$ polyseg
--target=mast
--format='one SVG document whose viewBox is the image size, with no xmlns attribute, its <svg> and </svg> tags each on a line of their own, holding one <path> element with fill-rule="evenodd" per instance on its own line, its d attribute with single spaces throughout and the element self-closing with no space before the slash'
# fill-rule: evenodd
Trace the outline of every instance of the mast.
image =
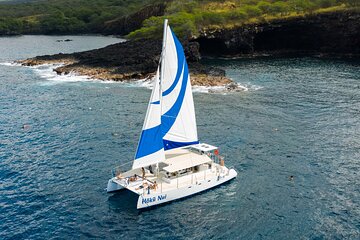
<svg viewBox="0 0 360 240">
<path fill-rule="evenodd" d="M 160 101 L 161 103 L 162 93 L 162 83 L 164 76 L 165 58 L 164 59 L 165 54 L 166 46 L 167 33 L 168 19 L 165 19 L 164 22 L 163 39 L 162 47 L 161 58 L 161 62 L 160 79 Z"/>
<path fill-rule="evenodd" d="M 162 47 L 161 58 L 160 65 L 161 63 L 160 78 L 159 90 L 160 110 L 160 114 L 162 111 L 162 83 L 164 76 L 164 72 L 165 60 L 164 55 L 165 57 L 166 41 L 167 33 L 168 19 L 164 19 L 163 39 Z M 156 163 L 156 174 L 158 177 L 159 173 L 159 163 Z"/>
</svg>

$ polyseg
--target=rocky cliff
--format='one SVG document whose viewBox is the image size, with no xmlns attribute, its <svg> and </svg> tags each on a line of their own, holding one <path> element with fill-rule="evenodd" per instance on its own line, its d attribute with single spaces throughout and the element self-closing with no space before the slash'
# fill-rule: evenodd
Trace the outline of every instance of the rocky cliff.
<svg viewBox="0 0 360 240">
<path fill-rule="evenodd" d="M 249 24 L 244 26 L 231 29 L 206 29 L 202 31 L 199 37 L 193 40 L 200 44 L 200 52 L 204 55 L 226 56 L 239 55 L 257 55 L 261 54 L 282 55 L 286 54 L 307 55 L 320 54 L 329 55 L 356 56 L 360 55 L 360 11 L 346 11 L 344 12 L 337 12 L 317 14 L 272 21 L 258 24 Z"/>
</svg>

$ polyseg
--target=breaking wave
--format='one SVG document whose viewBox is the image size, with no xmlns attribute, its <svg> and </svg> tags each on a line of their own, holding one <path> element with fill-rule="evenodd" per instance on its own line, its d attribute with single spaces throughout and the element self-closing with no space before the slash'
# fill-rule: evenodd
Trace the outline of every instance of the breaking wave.
<svg viewBox="0 0 360 240">
<path fill-rule="evenodd" d="M 192 88 L 193 92 L 202 93 L 216 93 L 225 94 L 235 92 L 239 92 L 254 91 L 264 88 L 250 83 L 242 84 L 244 83 L 234 83 L 236 84 L 221 86 L 192 86 Z M 143 87 L 150 89 L 152 89 L 153 83 L 153 79 L 143 79 L 141 80 L 135 81 L 134 84 L 138 86 Z"/>
<path fill-rule="evenodd" d="M 93 78 L 85 75 L 80 75 L 74 72 L 71 72 L 67 74 L 58 74 L 53 70 L 64 65 L 64 64 L 59 63 L 57 64 L 43 64 L 35 66 L 25 66 L 24 67 L 32 69 L 40 78 L 47 80 L 48 81 L 40 84 L 46 85 L 59 84 L 64 83 L 87 82 L 110 83 L 114 83 L 121 84 L 125 87 L 144 87 L 152 90 L 153 83 L 153 79 L 148 78 L 137 80 L 132 81 L 132 80 L 120 82 L 110 80 L 106 81 L 98 79 Z M 193 92 L 202 93 L 214 93 L 225 94 L 233 92 L 240 92 L 253 91 L 258 90 L 262 88 L 261 86 L 254 85 L 250 83 L 236 83 L 231 86 L 227 85 L 223 86 L 192 86 Z M 4 62 L 0 64 L 0 65 L 9 66 L 23 66 L 19 63 L 15 62 Z"/>
<path fill-rule="evenodd" d="M 52 82 L 52 83 L 73 82 L 82 82 L 86 81 L 88 82 L 97 81 L 101 81 L 96 79 L 95 79 L 88 77 L 90 76 L 79 75 L 75 73 L 71 72 L 68 74 L 58 74 L 53 70 L 57 68 L 65 65 L 63 64 L 43 64 L 41 65 L 28 67 L 32 69 L 33 69 L 36 74 L 42 78 Z"/>
<path fill-rule="evenodd" d="M 0 62 L 0 65 L 7 66 L 23 66 L 21 64 L 14 62 Z"/>
</svg>

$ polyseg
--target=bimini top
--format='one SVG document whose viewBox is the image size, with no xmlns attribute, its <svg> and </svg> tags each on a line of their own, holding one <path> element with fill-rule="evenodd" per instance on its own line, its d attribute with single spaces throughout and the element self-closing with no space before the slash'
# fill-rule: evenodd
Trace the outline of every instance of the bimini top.
<svg viewBox="0 0 360 240">
<path fill-rule="evenodd" d="M 217 147 L 204 143 L 199 143 L 201 144 L 191 145 L 190 147 L 197 150 L 205 152 L 212 151 L 218 149 Z"/>
<path fill-rule="evenodd" d="M 203 155 L 197 154 L 189 151 L 186 153 L 175 154 L 163 161 L 164 163 L 168 165 L 168 166 L 162 169 L 170 173 L 185 169 L 200 165 L 206 163 L 213 161 L 206 155 Z"/>
</svg>

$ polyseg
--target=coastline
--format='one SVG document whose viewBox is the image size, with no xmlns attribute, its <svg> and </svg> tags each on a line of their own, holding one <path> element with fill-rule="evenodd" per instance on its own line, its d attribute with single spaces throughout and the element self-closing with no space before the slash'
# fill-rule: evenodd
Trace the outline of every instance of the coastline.
<svg viewBox="0 0 360 240">
<path fill-rule="evenodd" d="M 79 65 L 77 60 L 69 58 L 67 58 L 56 60 L 39 60 L 35 58 L 32 58 L 18 61 L 15 62 L 24 66 L 30 66 L 28 67 L 36 66 L 52 64 L 55 65 L 62 65 L 53 69 L 59 75 L 66 75 L 71 73 L 79 75 L 88 76 L 89 78 L 101 80 L 106 81 L 115 81 L 119 82 L 132 81 L 137 81 L 143 79 L 148 79 L 152 78 L 155 74 L 155 72 L 151 72 L 143 74 L 130 73 L 126 74 L 121 74 L 116 72 L 116 68 L 112 67 L 94 67 L 83 65 Z M 192 84 L 195 86 L 207 86 L 211 87 L 216 86 L 225 86 L 229 84 L 233 83 L 233 81 L 225 76 L 221 75 L 214 75 L 203 73 L 190 74 L 192 79 Z"/>
<path fill-rule="evenodd" d="M 266 23 L 245 25 L 231 29 L 205 29 L 200 36 L 185 40 L 183 44 L 189 67 L 192 85 L 203 87 L 221 87 L 227 91 L 243 91 L 244 89 L 225 75 L 225 70 L 201 64 L 201 56 L 208 58 L 223 58 L 228 59 L 274 57 L 305 57 L 356 58 L 360 57 L 359 31 L 358 31 L 360 15 L 357 11 L 326 13 L 316 15 L 285 20 L 279 20 Z M 26 66 L 33 66 L 45 64 L 62 64 L 53 70 L 59 75 L 74 74 L 104 81 L 130 82 L 145 79 L 151 79 L 154 75 L 160 58 L 161 44 L 160 39 L 137 39 L 114 44 L 102 48 L 68 54 L 45 55 L 18 61 L 16 62 Z"/>
<path fill-rule="evenodd" d="M 133 82 L 141 80 L 151 80 L 155 73 L 160 54 L 161 46 L 157 40 L 141 40 L 137 41 L 128 41 L 107 46 L 103 48 L 69 54 L 64 54 L 46 55 L 17 61 L 17 63 L 26 66 L 37 66 L 47 64 L 58 65 L 54 70 L 58 75 L 64 75 L 73 74 L 81 76 L 86 76 L 91 79 L 95 79 L 105 81 L 128 82 Z M 227 92 L 242 91 L 247 89 L 239 85 L 225 75 L 225 71 L 218 68 L 203 65 L 199 62 L 200 58 L 198 46 L 196 43 L 187 43 L 185 50 L 187 53 L 189 64 L 192 85 L 196 87 L 213 87 L 220 88 Z"/>
</svg>

